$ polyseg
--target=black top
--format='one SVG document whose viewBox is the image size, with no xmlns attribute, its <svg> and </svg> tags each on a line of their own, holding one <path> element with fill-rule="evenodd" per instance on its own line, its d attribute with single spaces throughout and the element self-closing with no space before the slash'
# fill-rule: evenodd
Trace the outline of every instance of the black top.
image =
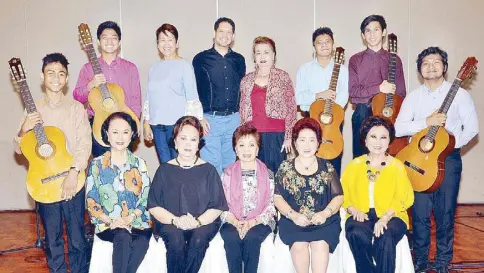
<svg viewBox="0 0 484 273">
<path fill-rule="evenodd" d="M 194 57 L 193 64 L 196 79 L 199 98 L 202 104 L 204 112 L 218 111 L 225 112 L 239 112 L 240 88 L 241 79 L 245 76 L 246 70 L 245 59 L 241 54 L 237 53 L 230 49 L 225 56 L 220 55 L 213 46 L 212 48 L 201 52 Z"/>
<path fill-rule="evenodd" d="M 149 191 L 147 206 L 148 209 L 155 207 L 161 207 L 178 217 L 190 213 L 193 217 L 198 217 L 209 209 L 216 209 L 224 211 L 228 210 L 228 206 L 225 197 L 220 177 L 214 167 L 208 163 L 194 166 L 188 170 L 175 165 L 169 164 L 161 164 L 155 175 Z M 155 223 L 160 224 L 156 219 Z"/>
</svg>

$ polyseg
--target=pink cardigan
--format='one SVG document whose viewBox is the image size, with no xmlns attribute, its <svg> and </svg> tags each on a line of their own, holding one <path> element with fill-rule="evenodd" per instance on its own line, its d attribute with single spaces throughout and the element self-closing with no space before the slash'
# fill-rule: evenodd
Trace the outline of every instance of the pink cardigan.
<svg viewBox="0 0 484 273">
<path fill-rule="evenodd" d="M 288 73 L 278 68 L 274 68 L 270 71 L 266 96 L 265 111 L 268 117 L 278 119 L 285 119 L 285 140 L 292 140 L 292 129 L 297 120 L 297 109 L 293 85 Z M 254 85 L 256 75 L 255 71 L 247 74 L 241 81 L 240 88 L 241 88 L 240 109 L 241 123 L 244 124 L 252 120 L 252 114 L 251 95 Z"/>
</svg>

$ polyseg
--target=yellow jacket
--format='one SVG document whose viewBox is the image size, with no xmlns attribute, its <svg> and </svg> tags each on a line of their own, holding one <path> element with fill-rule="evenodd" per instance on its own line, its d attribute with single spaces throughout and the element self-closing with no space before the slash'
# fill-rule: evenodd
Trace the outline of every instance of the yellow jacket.
<svg viewBox="0 0 484 273">
<path fill-rule="evenodd" d="M 414 194 L 412 186 L 408 178 L 406 171 L 402 162 L 393 157 L 389 164 L 380 170 L 380 174 L 376 178 L 374 190 L 374 203 L 377 216 L 380 217 L 391 208 L 395 211 L 395 216 L 401 219 L 406 223 L 408 228 L 409 220 L 406 210 L 414 203 Z M 351 206 L 365 213 L 369 213 L 369 181 L 367 175 L 366 154 L 352 160 L 347 166 L 342 175 L 341 179 L 344 195 L 344 200 L 343 207 L 346 209 Z M 372 169 L 374 174 L 376 169 Z"/>
</svg>

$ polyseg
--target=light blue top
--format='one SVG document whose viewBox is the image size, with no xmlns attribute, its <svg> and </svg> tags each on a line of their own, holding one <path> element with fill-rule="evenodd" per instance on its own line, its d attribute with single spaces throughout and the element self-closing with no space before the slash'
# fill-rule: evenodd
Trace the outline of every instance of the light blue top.
<svg viewBox="0 0 484 273">
<path fill-rule="evenodd" d="M 173 125 L 181 117 L 185 115 L 187 101 L 199 101 L 194 71 L 192 65 L 187 61 L 183 59 L 177 60 L 163 60 L 153 64 L 149 71 L 146 100 L 143 112 L 146 120 L 149 120 L 149 124 L 154 125 Z"/>
<path fill-rule="evenodd" d="M 309 111 L 310 106 L 315 100 L 316 93 L 328 90 L 334 66 L 334 62 L 333 58 L 328 65 L 324 68 L 318 63 L 317 59 L 313 59 L 313 60 L 302 65 L 299 69 L 297 73 L 295 94 L 296 98 L 296 103 L 301 106 L 301 110 L 305 111 Z M 347 66 L 341 65 L 338 79 L 335 102 L 343 108 L 347 105 L 349 95 L 348 92 L 348 84 L 349 76 Z"/>
</svg>

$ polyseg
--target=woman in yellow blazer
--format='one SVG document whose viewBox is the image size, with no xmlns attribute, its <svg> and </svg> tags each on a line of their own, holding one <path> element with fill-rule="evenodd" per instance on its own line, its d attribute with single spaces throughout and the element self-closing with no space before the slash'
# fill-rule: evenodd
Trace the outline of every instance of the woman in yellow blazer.
<svg viewBox="0 0 484 273">
<path fill-rule="evenodd" d="M 388 147 L 395 137 L 395 131 L 393 125 L 384 117 L 369 117 L 363 124 L 360 130 L 360 140 L 366 147 L 368 154 L 353 159 L 348 165 L 342 175 L 342 183 L 344 195 L 344 201 L 343 206 L 350 215 L 345 227 L 346 236 L 355 260 L 356 268 L 358 273 L 384 273 L 395 272 L 396 248 L 397 243 L 402 239 L 408 228 L 409 219 L 406 211 L 413 204 L 414 198 L 413 189 L 405 171 L 403 163 L 397 159 L 387 154 Z"/>
</svg>

